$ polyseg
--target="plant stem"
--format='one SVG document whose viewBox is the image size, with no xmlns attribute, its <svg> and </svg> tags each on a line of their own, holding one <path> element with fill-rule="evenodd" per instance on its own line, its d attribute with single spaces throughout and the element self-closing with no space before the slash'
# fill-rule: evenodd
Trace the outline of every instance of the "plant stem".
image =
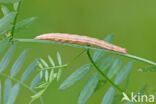
<svg viewBox="0 0 156 104">
<path fill-rule="evenodd" d="M 124 54 L 124 56 L 137 60 L 150 64 L 156 66 L 156 63 L 152 61 L 146 59 L 136 56 L 135 56 L 131 54 Z"/>
<path fill-rule="evenodd" d="M 17 83 L 21 84 L 21 85 L 31 91 L 31 92 L 35 94 L 37 92 L 32 89 L 27 85 L 19 80 L 15 78 L 11 77 L 8 75 L 4 73 L 0 72 L 0 75 L 14 81 Z M 40 100 L 41 104 L 44 104 L 44 101 L 42 97 L 40 97 Z"/>
<path fill-rule="evenodd" d="M 123 90 L 110 80 L 107 76 L 107 75 L 104 74 L 101 70 L 95 63 L 92 58 L 90 54 L 89 50 L 88 48 L 87 53 L 88 57 L 93 65 L 97 71 L 98 73 L 99 71 L 100 75 L 104 77 L 113 87 L 117 89 L 121 92 L 123 93 L 125 91 Z"/>
<path fill-rule="evenodd" d="M 17 20 L 19 13 L 21 5 L 23 0 L 20 0 L 18 3 L 18 8 L 17 6 L 16 14 L 14 19 L 13 24 L 11 31 L 11 36 L 10 40 L 13 40 L 14 36 L 14 33 L 16 25 Z"/>
<path fill-rule="evenodd" d="M 43 68 L 45 70 L 52 69 L 65 68 L 69 65 L 67 64 L 63 64 L 65 65 L 51 67 Z"/>
<path fill-rule="evenodd" d="M 135 56 L 131 54 L 124 54 L 112 51 L 99 48 L 95 47 L 88 46 L 84 45 L 74 44 L 65 43 L 57 42 L 50 40 L 41 40 L 27 39 L 15 39 L 15 41 L 21 42 L 25 42 L 32 43 L 30 42 L 35 43 L 47 43 L 58 44 L 70 46 L 80 48 L 86 49 L 99 50 L 107 51 L 113 54 L 119 55 L 131 58 L 132 59 L 138 60 L 152 65 L 156 66 L 156 62 L 153 62 L 149 60 L 136 56 Z"/>
</svg>

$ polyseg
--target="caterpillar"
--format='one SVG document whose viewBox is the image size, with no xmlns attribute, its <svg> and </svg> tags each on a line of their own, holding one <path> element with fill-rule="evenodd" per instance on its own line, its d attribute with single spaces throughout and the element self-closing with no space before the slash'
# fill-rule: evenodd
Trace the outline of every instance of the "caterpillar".
<svg viewBox="0 0 156 104">
<path fill-rule="evenodd" d="M 98 47 L 100 48 L 109 50 L 122 53 L 127 53 L 127 50 L 124 48 L 122 48 L 118 46 L 111 44 L 102 40 L 99 40 L 99 39 L 86 36 L 82 36 L 73 34 L 57 33 L 50 33 L 41 35 L 35 37 L 35 39 L 51 40 L 55 40 L 56 42 L 60 42 L 59 41 L 64 43 L 65 42 L 75 44 L 86 45 L 95 46 L 93 47 Z"/>
</svg>

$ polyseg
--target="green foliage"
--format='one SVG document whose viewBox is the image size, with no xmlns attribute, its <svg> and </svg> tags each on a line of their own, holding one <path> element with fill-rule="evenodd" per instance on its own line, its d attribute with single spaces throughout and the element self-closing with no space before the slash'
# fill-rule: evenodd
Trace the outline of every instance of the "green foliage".
<svg viewBox="0 0 156 104">
<path fill-rule="evenodd" d="M 5 49 L 8 45 L 8 40 L 10 39 L 6 38 L 5 39 L 0 41 L 0 46 L 1 44 L 0 51 L 0 56 L 1 54 Z"/>
<path fill-rule="evenodd" d="M 133 61 L 129 61 L 127 65 L 121 70 L 115 79 L 114 83 L 118 85 L 120 85 L 128 76 L 128 75 L 130 72 L 133 66 Z"/>
<path fill-rule="evenodd" d="M 104 58 L 107 52 L 100 50 L 102 51 L 96 50 L 93 55 L 93 61 L 94 59 L 95 63 L 99 63 L 98 66 L 102 71 L 106 73 L 107 77 L 111 79 L 109 80 L 112 80 L 112 78 L 116 77 L 115 79 L 113 87 L 110 87 L 105 95 L 103 99 L 102 104 L 112 104 L 114 97 L 115 93 L 115 89 L 118 84 L 119 85 L 126 79 L 132 68 L 133 64 L 134 63 L 130 61 L 122 70 L 121 68 L 122 64 L 122 60 L 119 56 L 119 58 L 114 58 L 114 57 L 110 55 Z M 105 85 L 107 81 L 106 78 L 103 82 L 102 80 L 102 84 L 98 84 L 101 83 L 101 78 L 99 73 L 95 72 L 91 75 L 91 76 L 87 82 L 84 86 L 84 87 L 81 92 L 78 100 L 78 104 L 86 104 L 86 103 L 93 93 L 98 89 L 99 89 Z M 83 66 L 79 68 L 74 72 L 60 85 L 60 89 L 65 89 L 71 86 L 81 79 L 85 76 L 86 76 L 85 69 L 81 70 L 81 68 L 83 68 L 84 64 Z M 107 41 L 110 42 L 112 41 L 112 35 L 110 35 L 104 39 Z M 91 68 L 91 65 L 89 64 L 88 63 L 89 67 Z M 120 69 L 120 73 L 119 71 Z M 88 74 L 88 71 L 87 72 Z"/>
<path fill-rule="evenodd" d="M 23 29 L 27 29 L 28 28 L 35 22 L 36 18 L 37 17 L 31 17 L 26 19 L 25 19 L 21 21 L 16 24 L 15 31 L 17 31 L 17 32 Z"/>
<path fill-rule="evenodd" d="M 4 5 L 3 4 L 1 8 L 2 12 L 4 15 L 0 20 L 0 35 L 8 34 L 9 37 L 11 35 L 10 32 L 12 33 L 12 30 L 15 26 L 15 32 L 17 32 L 23 29 L 26 29 L 32 25 L 36 19 L 36 17 L 31 17 L 23 20 L 14 24 L 15 20 L 17 16 L 17 11 L 18 13 L 17 8 L 20 6 L 19 3 L 20 0 L 0 0 L 0 2 L 5 3 L 12 3 L 13 7 L 14 7 L 12 11 L 7 8 L 8 7 Z"/>
<path fill-rule="evenodd" d="M 10 11 L 6 6 L 2 5 L 2 8 L 1 8 L 4 15 L 5 17 Z"/>
<path fill-rule="evenodd" d="M 97 87 L 98 79 L 97 73 L 94 73 L 89 79 L 87 83 L 85 85 L 81 92 L 81 93 L 79 97 L 78 104 L 85 104 L 90 97 L 93 93 L 94 92 L 96 87 Z"/>
<path fill-rule="evenodd" d="M 0 67 L 1 65 L 0 69 L 0 73 L 1 72 L 6 69 L 6 68 L 11 60 L 11 58 L 13 55 L 16 45 L 17 44 L 12 45 L 11 47 L 7 52 L 3 58 L 0 62 Z"/>
<path fill-rule="evenodd" d="M 16 14 L 15 12 L 10 12 L 2 18 L 0 20 L 0 35 L 4 35 L 2 34 L 6 33 L 11 29 L 14 18 Z"/>
<path fill-rule="evenodd" d="M 149 65 L 151 66 L 147 66 L 139 69 L 140 72 L 156 72 L 156 66 L 154 65 Z"/>
<path fill-rule="evenodd" d="M 0 75 L 5 76 L 3 77 L 10 78 L 5 81 L 4 87 L 3 98 L 4 99 L 3 102 L 5 104 L 14 104 L 14 103 L 19 92 L 19 89 L 21 85 L 29 89 L 32 93 L 36 92 L 32 89 L 31 91 L 32 86 L 30 86 L 24 83 L 28 78 L 30 76 L 33 74 L 34 70 L 36 67 L 38 63 L 38 60 L 36 60 L 30 65 L 28 67 L 24 72 L 21 78 L 21 80 L 16 79 L 15 77 L 20 71 L 20 70 L 22 67 L 24 63 L 24 61 L 27 55 L 28 50 L 24 50 L 18 57 L 12 66 L 10 71 L 10 75 L 5 74 L 3 71 L 6 70 L 7 66 L 10 64 L 11 60 L 12 57 L 16 47 L 16 43 L 13 43 L 13 46 L 11 43 L 11 46 L 6 53 L 2 58 L 0 62 Z M 3 45 L 3 46 L 7 45 L 9 44 L 9 40 L 7 39 L 3 39 L 5 40 L 0 40 L 0 46 Z M 11 80 L 13 80 L 13 81 L 17 83 L 13 87 L 12 85 L 12 81 Z M 37 83 L 33 80 L 31 84 L 35 85 Z M 3 48 L 4 51 L 7 48 Z M 40 77 L 40 75 L 38 79 L 37 77 L 37 81 Z M 10 79 L 11 79 L 10 81 L 9 79 Z M 5 42 L 5 45 L 4 44 Z M 2 96 L 1 97 L 2 99 Z"/>
<path fill-rule="evenodd" d="M 62 61 L 62 60 L 61 56 L 59 52 L 57 52 L 57 54 L 58 66 L 56 66 L 55 62 L 54 62 L 52 57 L 50 56 L 48 56 L 48 60 L 50 64 L 50 66 L 45 60 L 41 58 L 38 64 L 39 68 L 39 74 L 35 77 L 33 81 L 32 80 L 31 88 L 33 88 L 37 89 L 37 93 L 35 93 L 32 97 L 31 95 L 32 100 L 29 102 L 31 103 L 35 100 L 41 97 L 52 82 L 56 79 L 58 81 L 61 76 L 61 73 L 63 69 L 64 68 L 68 66 L 65 63 L 63 66 Z"/>
<path fill-rule="evenodd" d="M 21 85 L 26 88 L 30 90 L 34 95 L 30 97 L 33 99 L 29 102 L 31 103 L 38 98 L 42 99 L 42 96 L 49 86 L 55 79 L 58 81 L 60 80 L 62 74 L 62 70 L 68 66 L 67 64 L 63 64 L 61 56 L 59 52 L 57 52 L 57 59 L 58 67 L 55 63 L 52 58 L 48 55 L 48 62 L 43 59 L 37 59 L 30 64 L 26 69 L 19 80 L 15 78 L 22 68 L 26 58 L 28 50 L 24 50 L 17 58 L 13 64 L 10 71 L 10 75 L 5 74 L 4 72 L 10 63 L 16 47 L 16 42 L 12 40 L 14 37 L 14 31 L 17 32 L 23 29 L 26 29 L 33 24 L 37 17 L 30 17 L 18 22 L 16 21 L 18 15 L 21 2 L 20 0 L 0 0 L 0 3 L 9 4 L 13 5 L 13 10 L 8 9 L 6 5 L 2 5 L 1 9 L 4 16 L 0 20 L 0 35 L 4 35 L 6 37 L 10 37 L 0 40 L 0 56 L 3 52 L 10 44 L 11 46 L 2 58 L 0 62 L 0 75 L 6 77 L 4 85 L 4 90 L 0 81 L 0 104 L 3 98 L 3 104 L 14 104 L 18 94 Z M 93 60 L 97 65 L 97 66 L 103 74 L 95 72 L 90 76 L 83 88 L 78 99 L 78 104 L 85 104 L 92 95 L 98 90 L 103 87 L 109 82 L 111 85 L 103 97 L 102 104 L 114 104 L 114 102 L 121 100 L 121 94 L 115 94 L 117 88 L 121 93 L 125 90 L 120 89 L 120 85 L 126 80 L 133 66 L 133 62 L 129 61 L 122 69 L 123 62 L 120 56 L 116 58 L 111 55 L 106 56 L 109 51 L 107 50 L 99 49 L 95 47 L 86 46 L 82 46 L 77 44 L 64 43 L 65 44 L 66 45 L 84 48 L 87 49 L 92 48 L 96 50 L 93 55 Z M 83 65 L 75 71 L 61 84 L 59 89 L 63 90 L 70 87 L 85 77 L 95 65 L 94 65 L 92 61 L 92 64 L 88 63 Z M 128 54 L 124 54 L 124 56 L 143 61 L 156 65 L 154 62 Z M 29 84 L 25 84 L 25 83 L 35 70 L 38 65 L 39 68 L 38 72 Z M 147 68 L 143 68 L 139 71 L 156 71 L 156 66 L 152 66 Z M 103 40 L 111 43 L 112 41 L 113 35 L 110 35 Z M 143 93 L 145 89 L 145 86 L 138 92 Z M 54 42 L 52 43 L 59 44 L 64 44 L 60 42 Z M 101 75 L 106 77 L 106 79 L 102 79 Z M 122 55 L 120 52 L 116 54 Z M 15 85 L 11 85 L 14 81 Z M 127 102 L 127 104 L 131 104 L 131 102 Z M 45 41 L 47 42 L 51 42 L 53 41 Z M 1 95 L 3 91 L 3 96 Z M 10 39 L 12 42 L 9 42 Z M 27 40 L 28 42 L 32 41 Z"/>
</svg>

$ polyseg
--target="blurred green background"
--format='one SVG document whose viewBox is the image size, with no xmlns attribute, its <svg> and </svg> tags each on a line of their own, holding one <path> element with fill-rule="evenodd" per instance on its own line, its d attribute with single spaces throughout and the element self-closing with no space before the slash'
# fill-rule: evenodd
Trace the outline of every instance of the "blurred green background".
<svg viewBox="0 0 156 104">
<path fill-rule="evenodd" d="M 129 53 L 149 59 L 149 60 L 156 61 L 156 40 L 155 42 L 156 36 L 156 0 L 25 0 L 22 8 L 20 12 L 19 20 L 29 17 L 34 16 L 38 17 L 38 18 L 34 25 L 30 28 L 15 34 L 15 38 L 33 38 L 38 35 L 45 33 L 57 32 L 68 33 L 72 33 L 90 36 L 102 39 L 109 34 L 113 33 L 115 37 L 113 43 L 123 47 L 126 47 Z M 79 94 L 89 75 L 82 80 L 78 83 L 71 87 L 66 90 L 62 91 L 58 90 L 59 84 L 77 68 L 85 63 L 88 63 L 89 61 L 86 56 L 78 59 L 73 65 L 70 69 L 64 70 L 63 74 L 59 83 L 53 82 L 49 88 L 43 96 L 46 104 L 76 104 Z M 72 47 L 64 46 L 60 45 L 48 44 L 26 43 L 18 43 L 16 54 L 14 58 L 16 58 L 19 53 L 26 48 L 29 48 L 29 54 L 27 60 L 26 66 L 32 62 L 36 58 L 41 57 L 46 59 L 47 55 L 50 55 L 56 59 L 56 52 L 59 51 L 63 58 L 64 63 L 66 63 L 73 57 L 78 54 L 82 50 Z M 130 77 L 128 90 L 136 92 L 146 84 L 148 84 L 147 93 L 149 93 L 149 89 L 151 94 L 156 93 L 152 88 L 156 89 L 156 82 L 155 73 L 144 73 L 138 72 L 138 68 L 145 66 L 146 64 L 136 61 L 132 72 Z M 109 86 L 106 86 L 95 93 L 89 100 L 87 104 L 98 104 L 101 102 L 105 92 Z M 18 97 L 17 104 L 26 104 L 30 99 L 30 93 L 27 89 L 23 89 Z M 124 58 L 126 62 L 128 58 Z M 38 100 L 37 102 L 33 103 L 39 104 Z"/>
</svg>

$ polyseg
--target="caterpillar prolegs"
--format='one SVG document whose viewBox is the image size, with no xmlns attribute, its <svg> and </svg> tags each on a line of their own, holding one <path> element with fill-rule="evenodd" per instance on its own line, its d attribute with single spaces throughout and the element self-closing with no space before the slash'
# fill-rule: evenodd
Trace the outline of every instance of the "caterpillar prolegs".
<svg viewBox="0 0 156 104">
<path fill-rule="evenodd" d="M 83 45 L 88 45 L 101 48 L 117 52 L 123 53 L 127 53 L 127 50 L 124 48 L 122 48 L 118 46 L 114 45 L 102 40 L 99 40 L 99 39 L 86 36 L 82 36 L 73 34 L 57 33 L 50 33 L 46 34 L 40 35 L 34 38 L 36 39 L 51 40 L 53 40 L 57 42 L 60 42 L 58 41 L 62 42 L 71 43 Z"/>
</svg>

